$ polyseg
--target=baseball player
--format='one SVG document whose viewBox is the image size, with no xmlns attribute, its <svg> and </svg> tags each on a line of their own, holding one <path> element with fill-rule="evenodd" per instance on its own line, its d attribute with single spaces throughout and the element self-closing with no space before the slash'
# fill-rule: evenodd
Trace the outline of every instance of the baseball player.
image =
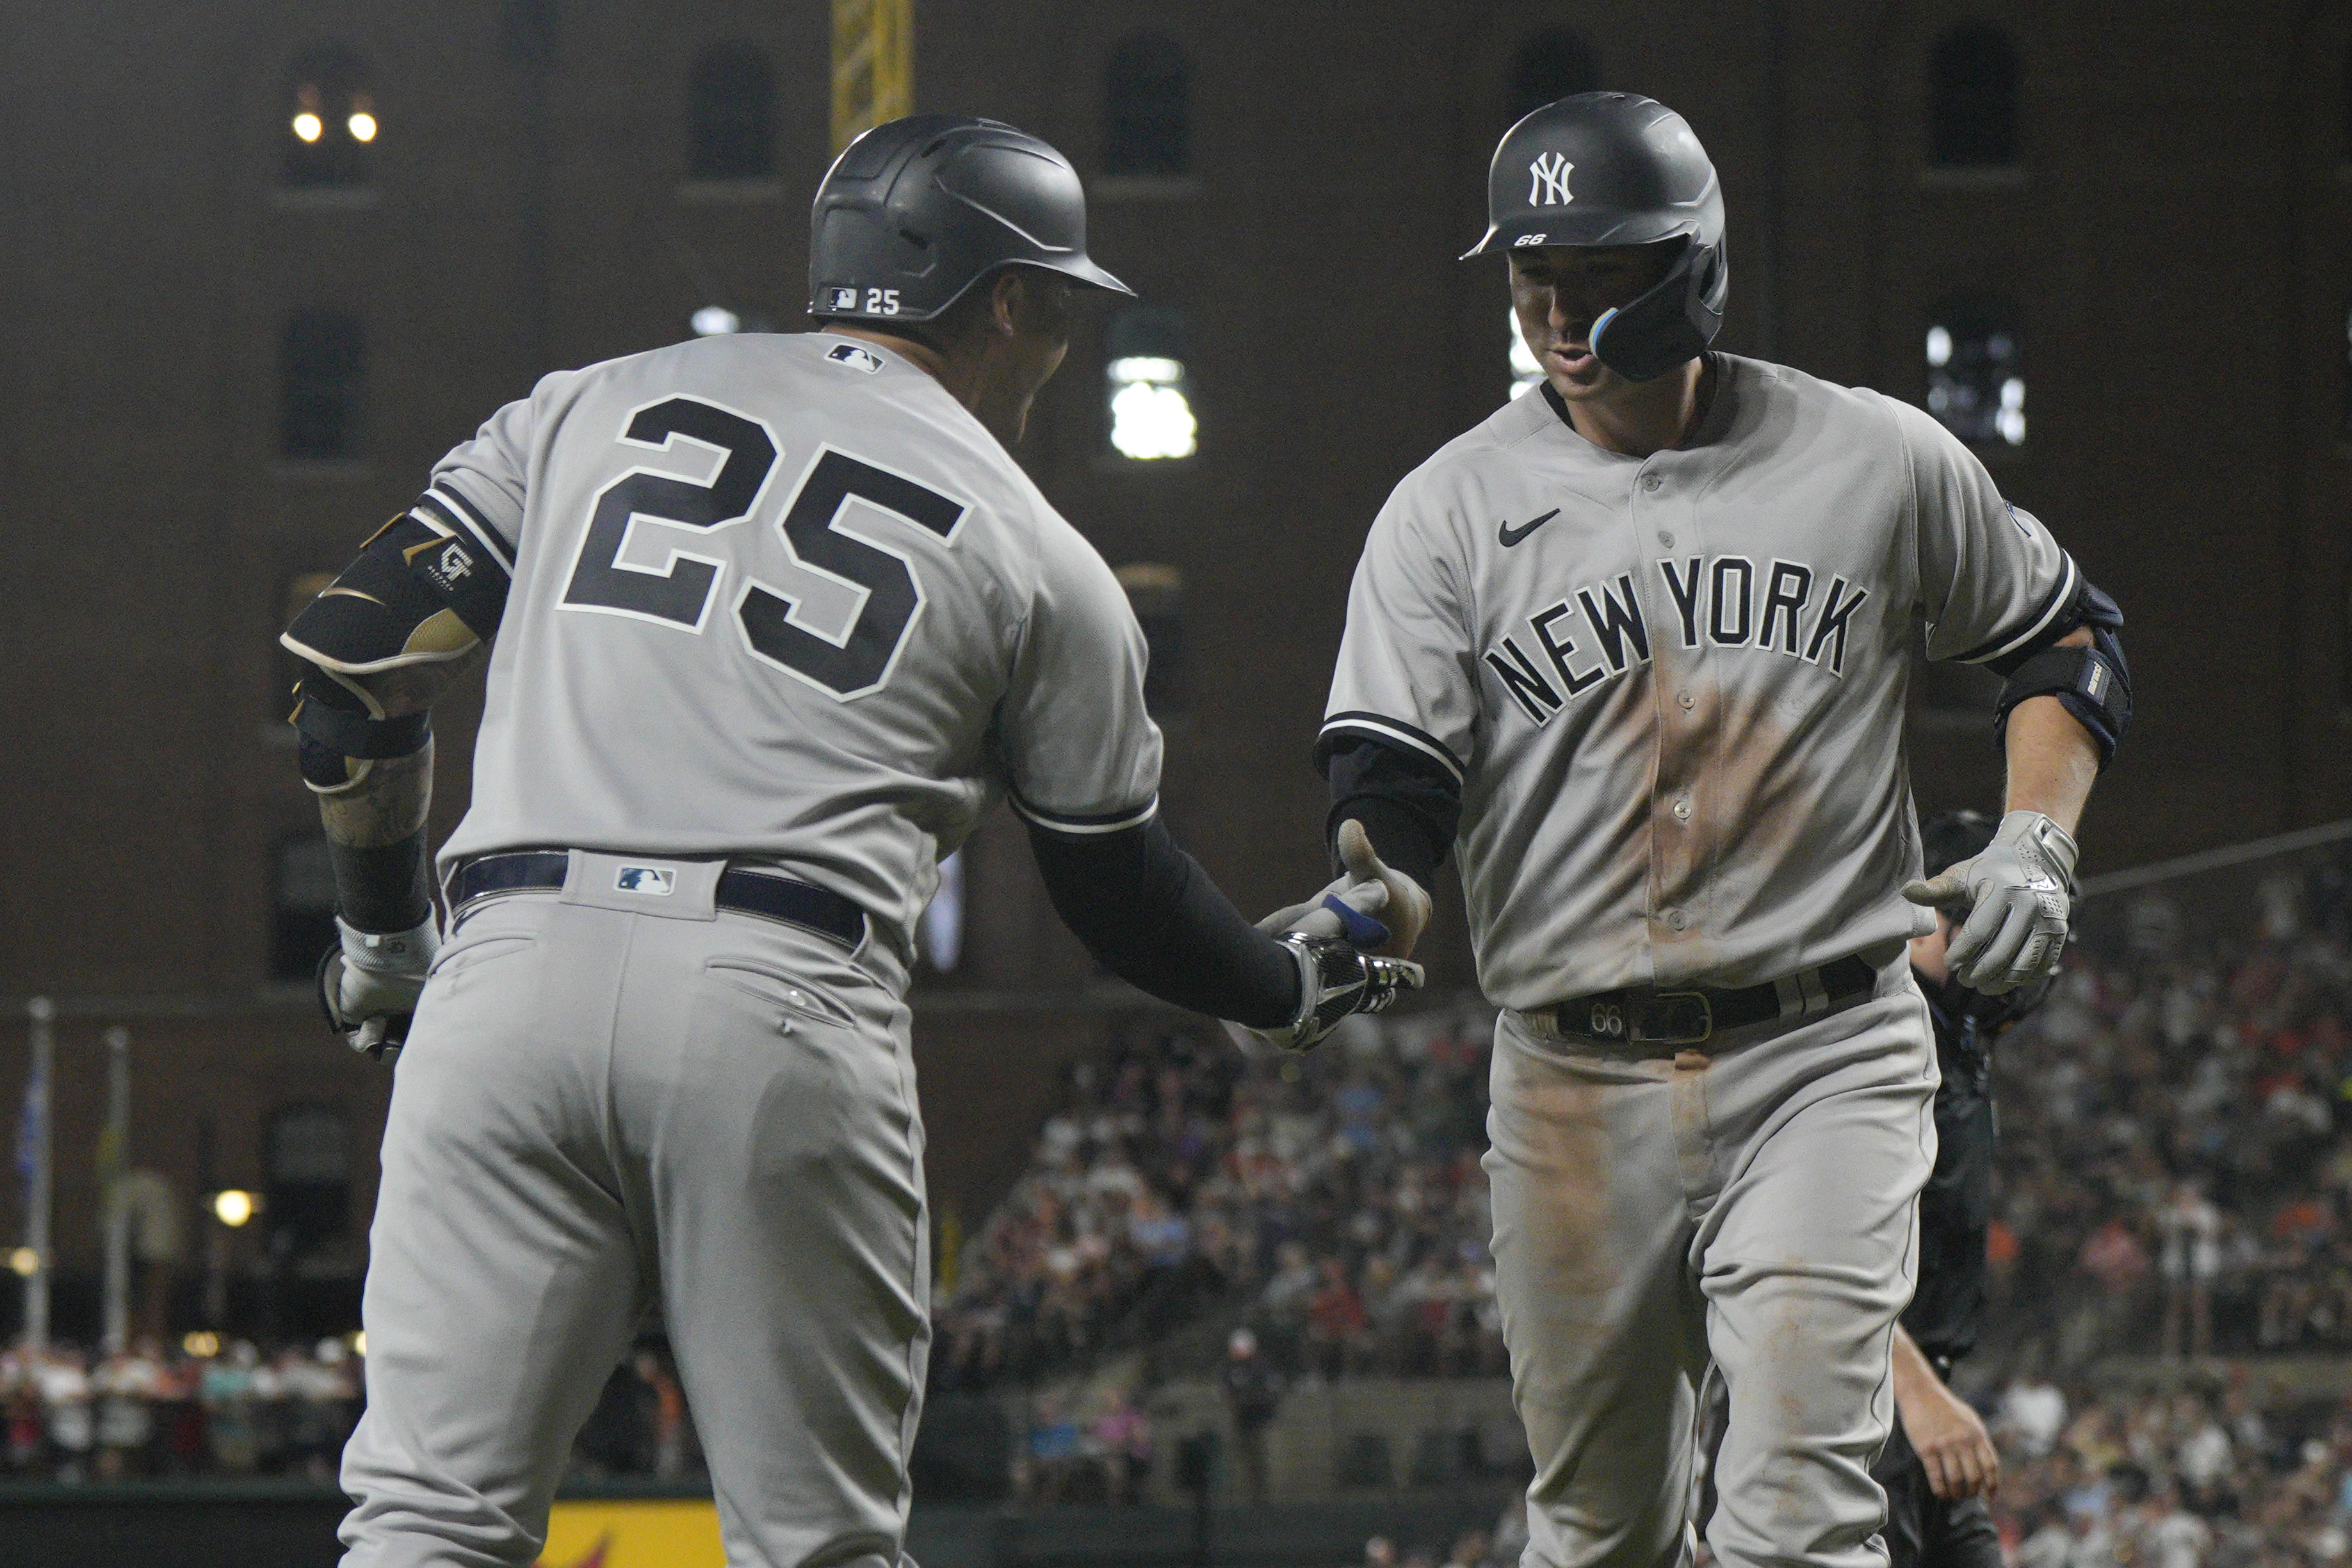
<svg viewBox="0 0 2352 1568">
<path fill-rule="evenodd" d="M 1248 926 L 1155 818 L 1160 740 L 1143 706 L 1144 640 L 1109 570 L 1010 459 L 1033 396 L 1065 355 L 1072 289 L 1128 291 L 1086 255 L 1080 182 L 1053 147 L 996 121 L 923 115 L 875 129 L 842 153 L 816 193 L 811 334 L 706 339 L 549 377 L 439 462 L 416 505 L 380 531 L 284 639 L 309 664 L 294 720 L 335 861 L 342 940 L 320 969 L 330 1020 L 362 1049 L 400 1051 L 365 1291 L 368 1409 L 344 1456 L 347 1564 L 527 1564 L 536 1557 L 568 1447 L 646 1311 L 658 1304 L 705 1443 L 730 1563 L 898 1568 L 928 1342 L 928 1228 L 905 985 L 937 865 L 1001 794 L 1024 817 L 1056 908 L 1106 965 L 1147 989 L 1297 1048 L 1419 978 L 1334 936 Z M 433 766 L 426 706 L 495 639 L 468 812 L 438 857 L 449 925 L 434 921 L 422 842 Z M 1366 888 L 1307 922 L 1376 938 L 1384 889 Z"/>
<path fill-rule="evenodd" d="M 1673 1568 L 1695 1550 L 1688 1507 L 1699 1385 L 1717 1378 L 1727 1400 L 1708 1542 L 1726 1563 L 1881 1564 L 1884 1495 L 1869 1473 L 1890 1428 L 1890 1341 L 1914 1281 L 1916 1199 L 1933 1162 L 1936 1063 L 1928 1010 L 1904 956 L 1940 908 L 1960 920 L 1948 956 L 1958 982 L 1998 997 L 2046 972 L 2065 939 L 2080 809 L 2129 719 L 2118 614 L 2037 519 L 2007 505 L 1979 462 L 1926 413 L 1885 397 L 1711 350 L 1728 288 L 1722 195 L 1708 159 L 1684 119 L 1646 98 L 1600 92 L 1549 104 L 1508 131 L 1491 163 L 1488 231 L 1469 255 L 1507 256 L 1516 319 L 1546 380 L 1441 450 L 1399 484 L 1365 542 L 1320 741 L 1342 888 L 1381 882 L 1394 952 L 1410 952 L 1439 861 L 1457 855 L 1482 988 L 1498 1009 L 1488 1134 L 1498 1301 L 1535 1467 L 1526 1564 Z M 1915 615 L 1931 658 L 1987 664 L 2008 678 L 1997 711 L 2008 766 L 2007 812 L 1986 849 L 1923 881 L 1900 736 Z"/>
</svg>

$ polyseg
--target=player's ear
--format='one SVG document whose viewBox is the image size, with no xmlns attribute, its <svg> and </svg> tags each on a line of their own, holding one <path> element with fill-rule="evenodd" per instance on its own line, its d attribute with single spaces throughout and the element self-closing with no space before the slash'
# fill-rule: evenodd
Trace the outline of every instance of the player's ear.
<svg viewBox="0 0 2352 1568">
<path fill-rule="evenodd" d="M 994 335 L 1009 338 L 1016 334 L 1029 314 L 1029 285 L 1020 267 L 1007 267 L 995 277 L 991 287 L 989 323 Z"/>
</svg>

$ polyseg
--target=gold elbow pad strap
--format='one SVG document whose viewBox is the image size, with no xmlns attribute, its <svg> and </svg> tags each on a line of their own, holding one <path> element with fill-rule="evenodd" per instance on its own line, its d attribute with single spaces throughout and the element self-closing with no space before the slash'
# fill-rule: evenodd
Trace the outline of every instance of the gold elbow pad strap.
<svg viewBox="0 0 2352 1568">
<path fill-rule="evenodd" d="M 298 616 L 280 640 L 286 648 L 326 670 L 355 675 L 463 657 L 497 631 L 511 579 L 503 564 L 430 496 L 373 535 L 352 563 Z"/>
</svg>

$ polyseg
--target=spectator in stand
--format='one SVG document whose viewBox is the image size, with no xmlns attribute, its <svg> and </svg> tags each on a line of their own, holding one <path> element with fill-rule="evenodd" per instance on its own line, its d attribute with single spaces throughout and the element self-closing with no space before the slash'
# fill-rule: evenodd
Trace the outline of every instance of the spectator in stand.
<svg viewBox="0 0 2352 1568">
<path fill-rule="evenodd" d="M 1150 1470 L 1153 1454 L 1150 1426 L 1145 1415 L 1132 1404 L 1124 1391 L 1113 1390 L 1087 1429 L 1087 1447 L 1103 1467 L 1105 1496 L 1127 1506 L 1139 1505 Z"/>
<path fill-rule="evenodd" d="M 40 1394 L 28 1353 L 15 1348 L 0 1353 L 0 1420 L 5 1420 L 5 1459 L 8 1474 L 26 1477 L 43 1466 L 45 1440 Z"/>
<path fill-rule="evenodd" d="M 631 1364 L 637 1378 L 651 1393 L 653 1473 L 661 1479 L 675 1480 L 687 1475 L 691 1440 L 689 1417 L 682 1387 L 671 1370 L 665 1355 L 648 1345 L 635 1352 Z"/>
<path fill-rule="evenodd" d="M 41 1394 L 50 1466 L 56 1480 L 77 1484 L 88 1479 L 88 1467 L 96 1437 L 90 1380 L 79 1354 L 67 1347 L 53 1346 L 37 1362 L 35 1374 Z"/>
<path fill-rule="evenodd" d="M 1017 1490 L 1031 1500 L 1050 1504 L 1060 1499 L 1083 1453 L 1083 1437 L 1077 1423 L 1069 1416 L 1058 1396 L 1040 1397 L 1029 1431 L 1026 1471 Z"/>
<path fill-rule="evenodd" d="M 282 1370 L 289 1409 L 288 1462 L 290 1470 L 314 1479 L 331 1479 L 338 1472 L 341 1449 L 353 1426 L 355 1388 L 347 1364 L 347 1347 L 339 1337 L 320 1341 L 310 1358 L 291 1357 Z"/>
<path fill-rule="evenodd" d="M 97 1476 L 102 1480 L 112 1481 L 136 1478 L 145 1473 L 147 1455 L 155 1436 L 154 1403 L 162 1390 L 163 1375 L 159 1356 L 143 1345 L 104 1357 L 90 1380 L 96 1402 Z"/>
<path fill-rule="evenodd" d="M 2067 1409 L 2063 1394 L 2029 1364 L 2014 1377 L 2001 1397 L 1994 1426 L 1995 1436 L 2013 1439 L 2028 1458 L 2039 1458 L 2049 1454 L 2065 1427 Z"/>
<path fill-rule="evenodd" d="M 2176 1183 L 2169 1201 L 2156 1216 L 2162 1242 L 2159 1268 L 2167 1288 L 2162 1335 L 2164 1355 L 2176 1360 L 2182 1354 L 2185 1326 L 2189 1355 L 2202 1358 L 2211 1350 L 2211 1295 L 2221 1264 L 2221 1214 L 2205 1197 L 2202 1180 L 2193 1176 Z"/>
<path fill-rule="evenodd" d="M 206 1438 L 213 1469 L 218 1473 L 235 1476 L 252 1474 L 258 1467 L 261 1445 L 256 1401 L 257 1351 L 249 1342 L 240 1340 L 206 1364 L 199 1383 L 199 1397 L 205 1412 Z"/>
<path fill-rule="evenodd" d="M 1268 1479 L 1267 1429 L 1279 1409 L 1285 1391 L 1282 1375 L 1261 1357 L 1256 1338 L 1250 1330 L 1241 1327 L 1229 1335 L 1226 1364 L 1219 1380 L 1232 1416 L 1245 1495 L 1253 1504 L 1265 1501 Z"/>
<path fill-rule="evenodd" d="M 1371 1350 L 1370 1319 L 1341 1259 L 1328 1256 L 1320 1260 L 1321 1281 L 1307 1306 L 1307 1329 L 1311 1365 L 1326 1380 L 1336 1380 L 1352 1366 L 1361 1366 Z"/>
</svg>

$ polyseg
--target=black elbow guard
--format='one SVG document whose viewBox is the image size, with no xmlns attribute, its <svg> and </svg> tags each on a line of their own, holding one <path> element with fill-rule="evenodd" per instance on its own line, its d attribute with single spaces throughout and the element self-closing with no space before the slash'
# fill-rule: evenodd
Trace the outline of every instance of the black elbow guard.
<svg viewBox="0 0 2352 1568">
<path fill-rule="evenodd" d="M 2032 657 L 2009 678 L 1997 706 L 1996 734 L 2004 733 L 2009 714 L 2021 702 L 2037 695 L 2054 695 L 2091 735 L 2100 752 L 2100 767 L 2104 771 L 2128 728 L 2132 718 L 2131 688 L 2119 663 L 2098 646 L 2052 648 Z"/>
<path fill-rule="evenodd" d="M 325 672 L 313 667 L 297 686 L 297 705 L 289 718 L 297 732 L 298 757 L 304 782 L 315 792 L 331 795 L 352 788 L 364 779 L 372 761 L 408 756 L 423 748 L 431 739 L 429 716 L 423 712 L 392 717 L 380 717 L 360 693 Z"/>
<path fill-rule="evenodd" d="M 1990 665 L 2007 678 L 1996 707 L 1994 728 L 1997 738 L 2004 737 L 2009 714 L 2020 704 L 2036 695 L 2054 695 L 2094 738 L 2104 771 L 2132 722 L 2131 674 L 2118 635 L 2125 620 L 2116 601 L 2084 579 L 2079 579 L 2073 598 L 2032 643 Z M 2094 635 L 2090 648 L 2055 646 L 2060 640 L 2086 626 Z"/>
<path fill-rule="evenodd" d="M 505 568 L 430 495 L 377 531 L 336 581 L 303 610 L 279 641 L 288 650 L 326 670 L 358 674 L 463 658 L 497 632 L 510 580 Z"/>
</svg>

